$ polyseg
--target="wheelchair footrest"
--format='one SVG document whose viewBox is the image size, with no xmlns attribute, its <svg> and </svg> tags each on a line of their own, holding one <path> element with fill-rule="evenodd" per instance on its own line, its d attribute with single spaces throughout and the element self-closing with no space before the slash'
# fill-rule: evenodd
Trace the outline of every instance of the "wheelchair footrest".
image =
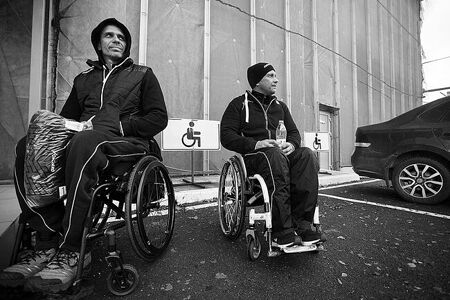
<svg viewBox="0 0 450 300">
<path fill-rule="evenodd" d="M 268 256 L 270 257 L 274 257 L 282 254 L 283 253 L 291 254 L 292 253 L 298 253 L 316 251 L 324 250 L 322 243 L 315 243 L 317 244 L 307 245 L 296 245 L 285 247 L 280 248 L 278 247 L 273 247 L 272 251 L 269 251 Z"/>
<path fill-rule="evenodd" d="M 317 245 L 313 244 L 314 245 L 294 245 L 289 247 L 285 247 L 281 249 L 280 250 L 286 253 L 298 253 L 312 251 L 316 251 L 317 249 Z"/>
</svg>

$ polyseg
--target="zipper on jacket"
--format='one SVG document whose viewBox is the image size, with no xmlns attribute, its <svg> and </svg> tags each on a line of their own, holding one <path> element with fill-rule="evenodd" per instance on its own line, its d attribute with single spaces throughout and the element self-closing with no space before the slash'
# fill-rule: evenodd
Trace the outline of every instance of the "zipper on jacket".
<svg viewBox="0 0 450 300">
<path fill-rule="evenodd" d="M 129 59 L 130 58 L 126 58 L 119 64 L 113 67 L 105 77 L 105 70 L 106 68 L 103 64 L 103 82 L 101 92 L 101 97 L 100 99 L 101 103 L 99 111 L 100 109 L 101 111 L 103 104 L 103 94 L 105 85 L 107 80 L 111 74 L 116 68 L 120 67 L 123 63 Z"/>
<path fill-rule="evenodd" d="M 276 99 L 272 99 L 268 105 L 267 108 L 267 110 L 265 110 L 263 106 L 257 98 L 250 93 L 249 93 L 254 99 L 255 97 L 256 102 L 260 105 L 264 113 L 265 121 L 265 128 L 268 133 L 269 139 L 271 139 L 271 133 L 269 129 L 268 128 L 268 121 L 267 112 L 269 108 L 273 101 L 277 100 Z"/>
</svg>

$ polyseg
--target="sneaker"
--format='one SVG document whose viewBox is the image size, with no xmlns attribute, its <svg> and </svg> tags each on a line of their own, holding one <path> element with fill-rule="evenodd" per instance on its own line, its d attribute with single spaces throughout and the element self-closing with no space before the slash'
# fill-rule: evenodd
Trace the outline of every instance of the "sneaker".
<svg viewBox="0 0 450 300">
<path fill-rule="evenodd" d="M 73 283 L 75 279 L 78 267 L 79 253 L 73 251 L 62 249 L 52 259 L 41 271 L 28 279 L 27 286 L 33 291 L 38 291 L 56 293 L 66 291 Z M 85 256 L 83 268 L 86 268 L 91 262 L 91 254 L 87 253 Z"/>
<path fill-rule="evenodd" d="M 55 247 L 50 249 L 35 251 L 31 250 L 27 250 L 19 255 L 19 262 L 4 269 L 0 274 L 0 285 L 6 287 L 16 287 L 23 286 L 27 278 L 32 276 L 42 270 L 49 261 L 55 256 L 56 251 Z"/>
<path fill-rule="evenodd" d="M 300 242 L 305 246 L 315 244 L 321 240 L 321 234 L 317 232 L 310 229 L 307 229 L 297 233 L 300 237 L 302 241 Z"/>
<path fill-rule="evenodd" d="M 295 235 L 293 234 L 287 234 L 274 238 L 272 238 L 272 246 L 280 248 L 283 248 L 288 247 L 294 245 L 295 241 Z"/>
</svg>

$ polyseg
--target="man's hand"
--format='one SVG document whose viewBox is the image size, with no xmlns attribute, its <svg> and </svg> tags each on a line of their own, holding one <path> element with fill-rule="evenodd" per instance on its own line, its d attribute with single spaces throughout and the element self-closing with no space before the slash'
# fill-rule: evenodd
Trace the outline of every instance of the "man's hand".
<svg viewBox="0 0 450 300">
<path fill-rule="evenodd" d="M 83 126 L 83 131 L 90 130 L 94 129 L 93 128 L 93 126 L 91 120 L 87 120 L 89 121 L 82 122 Z"/>
<path fill-rule="evenodd" d="M 271 139 L 267 139 L 259 141 L 258 141 L 255 146 L 255 150 L 268 147 L 277 147 L 279 146 L 277 142 L 275 140 Z"/>
<path fill-rule="evenodd" d="M 295 148 L 292 143 L 288 142 L 286 142 L 280 145 L 280 149 L 282 150 L 285 155 L 288 155 L 292 153 L 295 149 Z"/>
</svg>

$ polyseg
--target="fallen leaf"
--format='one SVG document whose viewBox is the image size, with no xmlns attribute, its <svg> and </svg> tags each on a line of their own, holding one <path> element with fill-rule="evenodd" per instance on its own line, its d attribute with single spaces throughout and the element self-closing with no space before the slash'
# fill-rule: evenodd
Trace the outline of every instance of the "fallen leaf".
<svg viewBox="0 0 450 300">
<path fill-rule="evenodd" d="M 165 284 L 161 289 L 167 291 L 169 291 L 173 289 L 173 286 L 169 283 Z"/>
<path fill-rule="evenodd" d="M 228 278 L 226 277 L 228 276 L 223 273 L 216 273 L 215 278 L 218 279 L 223 279 Z"/>
</svg>

